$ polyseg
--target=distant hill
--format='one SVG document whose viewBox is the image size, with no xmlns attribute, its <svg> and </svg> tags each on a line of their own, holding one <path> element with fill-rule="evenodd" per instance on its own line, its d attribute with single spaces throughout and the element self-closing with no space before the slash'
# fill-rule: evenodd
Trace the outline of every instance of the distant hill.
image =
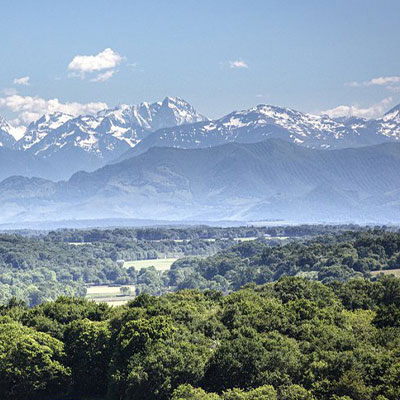
<svg viewBox="0 0 400 400">
<path fill-rule="evenodd" d="M 0 146 L 0 180 L 2 180 L 13 175 L 20 175 L 28 177 L 39 176 L 45 176 L 51 178 L 57 178 L 56 174 L 53 174 L 53 171 L 49 163 L 45 161 L 32 156 L 29 154 Z"/>
<path fill-rule="evenodd" d="M 69 181 L 56 183 L 42 179 L 10 178 L 0 183 L 0 200 L 3 205 L 2 223 L 8 222 L 67 219 L 136 218 L 146 218 L 168 220 L 206 220 L 227 219 L 244 220 L 265 219 L 280 219 L 296 221 L 400 222 L 400 143 L 389 143 L 359 148 L 326 151 L 304 148 L 281 140 L 269 139 L 263 142 L 252 144 L 231 143 L 210 148 L 185 150 L 174 148 L 155 147 L 143 154 L 113 165 L 106 166 L 91 173 L 81 172 L 74 174 Z"/>
</svg>

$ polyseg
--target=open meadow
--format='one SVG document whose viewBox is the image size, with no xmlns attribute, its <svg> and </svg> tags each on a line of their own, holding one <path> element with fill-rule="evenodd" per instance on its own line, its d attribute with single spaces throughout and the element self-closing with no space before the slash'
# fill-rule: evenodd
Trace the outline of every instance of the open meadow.
<svg viewBox="0 0 400 400">
<path fill-rule="evenodd" d="M 400 269 L 387 269 L 389 270 L 385 270 L 371 271 L 370 274 L 375 277 L 376 276 L 380 274 L 383 274 L 387 276 L 390 275 L 392 275 L 396 277 L 400 277 Z"/>
<path fill-rule="evenodd" d="M 87 289 L 86 299 L 87 298 L 94 301 L 97 303 L 106 303 L 114 306 L 126 304 L 128 301 L 132 300 L 135 296 L 135 286 L 133 285 L 116 286 L 102 285 L 96 286 L 89 286 Z M 121 288 L 126 288 L 125 290 L 126 292 L 124 295 L 123 290 L 121 292 Z"/>
<path fill-rule="evenodd" d="M 143 260 L 129 261 L 125 261 L 124 266 L 126 268 L 132 267 L 132 266 L 138 271 L 143 268 L 147 268 L 153 266 L 156 270 L 160 271 L 164 271 L 169 270 L 171 266 L 178 258 L 161 258 L 159 259 L 151 259 Z"/>
</svg>

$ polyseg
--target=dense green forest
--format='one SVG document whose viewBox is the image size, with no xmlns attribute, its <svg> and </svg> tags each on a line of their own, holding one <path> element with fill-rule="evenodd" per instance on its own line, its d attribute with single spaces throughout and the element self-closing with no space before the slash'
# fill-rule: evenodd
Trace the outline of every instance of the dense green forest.
<svg viewBox="0 0 400 400">
<path fill-rule="evenodd" d="M 157 295 L 172 291 L 191 288 L 219 290 L 225 293 L 235 290 L 250 282 L 261 284 L 278 280 L 282 276 L 301 276 L 324 282 L 335 280 L 342 281 L 358 277 L 369 277 L 369 271 L 400 268 L 400 234 L 385 227 L 372 230 L 356 227 L 315 225 L 311 226 L 215 228 L 211 227 L 93 230 L 63 230 L 34 235 L 0 234 L 0 305 L 15 297 L 33 306 L 47 300 L 53 300 L 62 295 L 83 297 L 88 284 L 135 285 L 137 294 L 146 293 Z M 181 257 L 173 264 L 170 271 L 160 272 L 152 268 L 137 270 L 133 267 L 125 268 L 120 260 L 135 260 L 170 257 Z M 245 239 L 256 239 L 251 241 L 240 241 Z"/>
<path fill-rule="evenodd" d="M 136 271 L 132 268 L 124 268 L 118 260 L 132 260 L 151 259 L 167 256 L 179 257 L 184 256 L 205 256 L 213 254 L 222 249 L 232 246 L 235 242 L 229 237 L 225 240 L 216 239 L 212 241 L 195 239 L 191 240 L 175 240 L 167 237 L 159 240 L 150 237 L 158 237 L 150 230 L 139 231 L 126 229 L 109 230 L 67 231 L 51 232 L 45 235 L 0 234 L 0 303 L 6 301 L 12 297 L 22 299 L 31 305 L 36 305 L 45 300 L 54 299 L 60 295 L 79 296 L 84 296 L 86 292 L 85 285 L 90 284 L 137 284 Z M 138 233 L 141 239 L 136 239 Z"/>
<path fill-rule="evenodd" d="M 252 282 L 259 284 L 276 281 L 283 276 L 301 276 L 324 282 L 339 281 L 362 277 L 370 278 L 369 272 L 390 269 L 400 268 L 400 234 L 396 232 L 388 232 L 380 230 L 373 230 L 364 232 L 349 231 L 335 235 L 324 235 L 304 241 L 294 241 L 282 246 L 273 246 L 258 241 L 246 242 L 241 243 L 206 259 L 194 258 L 177 260 L 172 266 L 170 271 L 164 273 L 169 277 L 168 285 L 175 290 L 190 288 L 211 289 L 218 289 L 225 292 L 238 289 L 247 283 Z"/>
<path fill-rule="evenodd" d="M 64 297 L 29 308 L 14 299 L 0 308 L 0 397 L 5 400 L 73 399 L 146 400 L 399 400 L 400 393 L 400 279 L 382 276 L 375 281 L 360 279 L 326 284 L 301 278 L 285 277 L 274 283 L 258 286 L 253 284 L 225 296 L 219 291 L 186 290 L 157 297 L 142 294 L 126 305 L 114 308 L 85 300 Z"/>
</svg>

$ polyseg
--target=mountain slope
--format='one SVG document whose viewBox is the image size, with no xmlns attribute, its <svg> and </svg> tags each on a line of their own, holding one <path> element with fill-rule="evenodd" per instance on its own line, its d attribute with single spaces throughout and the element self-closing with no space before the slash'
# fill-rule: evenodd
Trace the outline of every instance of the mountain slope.
<svg viewBox="0 0 400 400">
<path fill-rule="evenodd" d="M 248 143 L 253 143 L 270 138 L 282 139 L 306 147 L 320 149 L 331 149 L 364 146 L 400 140 L 400 106 L 390 111 L 382 118 L 375 120 L 366 120 L 359 118 L 353 118 L 337 120 L 324 116 L 305 114 L 295 110 L 267 105 L 260 105 L 248 110 L 234 112 L 220 119 L 172 128 L 161 129 L 151 134 L 134 148 L 127 151 L 118 161 L 129 158 L 134 155 L 140 154 L 155 146 L 187 148 L 201 148 L 214 146 L 229 142 Z"/>
<path fill-rule="evenodd" d="M 35 148 L 35 146 L 41 148 L 39 143 L 49 135 L 49 133 L 56 131 L 57 129 L 68 121 L 74 117 L 71 115 L 59 112 L 55 112 L 57 113 L 43 115 L 40 119 L 29 124 L 24 135 L 18 143 L 16 148 L 26 151 L 28 151 Z M 36 153 L 33 150 L 32 153 Z"/>
<path fill-rule="evenodd" d="M 162 102 L 151 103 L 143 103 L 131 106 L 121 105 L 115 109 L 105 110 L 93 116 L 84 116 L 74 117 L 61 113 L 46 115 L 29 125 L 23 138 L 17 143 L 16 147 L 49 162 L 56 167 L 60 179 L 68 177 L 78 170 L 86 170 L 90 171 L 100 167 L 136 145 L 151 132 L 157 129 L 206 120 L 206 118 L 197 113 L 193 107 L 182 99 L 166 97 Z"/>
<path fill-rule="evenodd" d="M 0 180 L 2 180 L 13 175 L 20 175 L 30 177 L 37 176 L 51 178 L 56 178 L 57 174 L 52 174 L 52 169 L 46 161 L 38 159 L 26 153 L 14 150 L 1 146 L 0 147 Z"/>
<path fill-rule="evenodd" d="M 11 148 L 15 145 L 16 141 L 12 133 L 13 132 L 13 128 L 4 118 L 0 116 L 0 147 L 4 147 Z"/>
<path fill-rule="evenodd" d="M 17 181 L 12 181 L 12 191 L 8 180 L 0 184 L 0 200 L 6 207 L 19 209 L 15 219 L 75 219 L 128 217 L 132 218 L 216 220 L 229 218 L 246 220 L 267 218 L 299 221 L 368 221 L 391 222 L 400 221 L 400 144 L 390 143 L 360 148 L 326 151 L 310 149 L 294 145 L 280 140 L 270 139 L 253 145 L 232 143 L 211 148 L 186 150 L 173 148 L 153 148 L 141 155 L 116 164 L 110 165 L 91 173 L 81 172 L 76 174 L 67 182 L 52 183 L 48 181 L 23 181 L 16 192 Z"/>
</svg>

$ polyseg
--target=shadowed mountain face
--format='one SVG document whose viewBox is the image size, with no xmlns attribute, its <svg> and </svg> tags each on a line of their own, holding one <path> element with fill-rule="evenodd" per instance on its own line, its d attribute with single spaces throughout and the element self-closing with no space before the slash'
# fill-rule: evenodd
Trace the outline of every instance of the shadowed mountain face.
<svg viewBox="0 0 400 400">
<path fill-rule="evenodd" d="M 20 175 L 28 177 L 39 176 L 45 176 L 51 178 L 57 178 L 57 174 L 53 174 L 49 163 L 44 160 L 39 159 L 28 154 L 0 146 L 0 181 L 8 177 L 15 175 Z"/>
<path fill-rule="evenodd" d="M 56 183 L 44 180 L 20 178 L 16 177 L 7 179 L 0 184 L 0 200 L 5 207 L 1 222 L 29 220 L 43 220 L 93 218 L 121 218 L 190 219 L 204 220 L 227 219 L 255 220 L 267 218 L 297 221 L 370 221 L 391 222 L 400 221 L 400 144 L 390 143 L 360 148 L 327 151 L 304 148 L 280 140 L 270 139 L 263 142 L 251 144 L 240 144 L 234 143 L 203 149 L 152 148 L 142 155 L 102 168 L 91 173 L 77 172 L 69 181 Z"/>
</svg>

